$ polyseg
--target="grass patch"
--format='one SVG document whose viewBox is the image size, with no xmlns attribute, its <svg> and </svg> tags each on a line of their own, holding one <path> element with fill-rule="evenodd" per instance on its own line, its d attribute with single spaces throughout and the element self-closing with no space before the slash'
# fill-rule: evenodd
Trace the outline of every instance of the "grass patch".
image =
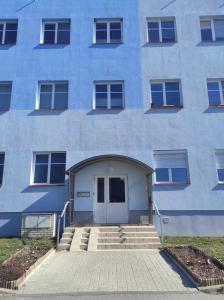
<svg viewBox="0 0 224 300">
<path fill-rule="evenodd" d="M 0 238 L 0 265 L 13 254 L 15 253 L 26 246 L 33 246 L 37 247 L 38 246 L 42 248 L 46 248 L 49 249 L 54 247 L 55 245 L 54 241 L 46 239 L 41 239 L 37 240 L 31 239 L 8 238 Z"/>
<path fill-rule="evenodd" d="M 224 262 L 224 237 L 164 237 L 164 246 L 185 245 L 190 245 L 195 246 L 199 248 L 205 252 L 206 254 L 217 258 Z"/>
</svg>

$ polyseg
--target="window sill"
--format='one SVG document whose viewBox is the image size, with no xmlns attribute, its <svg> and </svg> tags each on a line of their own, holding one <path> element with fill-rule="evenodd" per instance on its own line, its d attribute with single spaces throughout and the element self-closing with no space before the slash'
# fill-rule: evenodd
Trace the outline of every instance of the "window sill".
<svg viewBox="0 0 224 300">
<path fill-rule="evenodd" d="M 183 186 L 190 185 L 190 182 L 183 182 L 181 183 L 156 183 L 153 185 L 158 186 Z"/>
<path fill-rule="evenodd" d="M 162 45 L 160 46 L 165 45 L 172 45 L 176 43 L 177 43 L 177 41 L 163 42 L 151 42 L 147 41 L 147 45 Z"/>
<path fill-rule="evenodd" d="M 48 187 L 61 186 L 65 186 L 64 182 L 63 184 L 32 184 L 28 186 L 33 188 L 34 187 Z"/>
<path fill-rule="evenodd" d="M 119 45 L 123 44 L 122 40 L 121 42 L 113 42 L 109 43 L 105 42 L 106 43 L 102 42 L 103 43 L 98 42 L 94 42 L 93 45 Z"/>
<path fill-rule="evenodd" d="M 209 108 L 224 108 L 224 104 L 220 104 L 222 105 L 210 105 Z"/>
<path fill-rule="evenodd" d="M 50 46 L 61 46 L 70 45 L 70 43 L 41 43 L 38 45 L 43 46 L 45 45 Z"/>
<path fill-rule="evenodd" d="M 66 109 L 35 109 L 35 111 L 40 112 L 52 112 L 50 111 L 55 112 L 62 112 L 68 110 L 68 108 L 64 108 Z"/>
<path fill-rule="evenodd" d="M 153 105 L 152 103 L 151 108 L 152 109 L 183 109 L 183 108 L 182 104 L 181 106 L 161 106 Z"/>
<path fill-rule="evenodd" d="M 104 108 L 106 109 L 102 108 L 103 109 L 100 108 L 96 108 L 92 110 L 97 112 L 98 110 L 99 112 L 102 111 L 120 111 L 124 110 L 123 106 L 122 108 L 116 108 L 112 109 L 114 108 L 108 109 Z"/>
</svg>

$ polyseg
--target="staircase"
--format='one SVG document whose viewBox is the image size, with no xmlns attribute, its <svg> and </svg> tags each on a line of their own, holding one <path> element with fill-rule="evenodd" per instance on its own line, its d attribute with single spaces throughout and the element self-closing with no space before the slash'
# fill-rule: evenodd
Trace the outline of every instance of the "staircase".
<svg viewBox="0 0 224 300">
<path fill-rule="evenodd" d="M 159 237 L 156 231 L 154 226 L 116 226 L 114 227 L 99 227 L 97 246 L 97 250 L 139 250 L 154 249 L 158 249 L 161 245 Z"/>
<path fill-rule="evenodd" d="M 88 227 L 66 227 L 57 250 L 78 251 L 110 251 L 133 250 L 144 250 L 157 249 L 161 246 L 160 239 L 156 230 L 153 225 L 147 226 L 141 226 L 143 225 L 135 226 L 122 225 L 120 226 L 110 226 Z"/>
</svg>

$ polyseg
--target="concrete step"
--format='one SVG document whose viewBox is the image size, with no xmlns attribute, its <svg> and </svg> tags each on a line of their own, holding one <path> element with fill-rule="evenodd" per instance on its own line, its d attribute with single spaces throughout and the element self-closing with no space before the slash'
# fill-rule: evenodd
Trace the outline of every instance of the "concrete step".
<svg viewBox="0 0 224 300">
<path fill-rule="evenodd" d="M 116 226 L 112 227 L 99 227 L 99 233 L 113 233 L 117 232 L 121 233 L 126 232 L 156 232 L 156 230 L 154 226 Z"/>
<path fill-rule="evenodd" d="M 65 244 L 71 244 L 72 240 L 72 238 L 66 238 L 68 237 L 64 238 L 62 237 L 60 241 L 60 243 Z"/>
<path fill-rule="evenodd" d="M 64 232 L 62 236 L 62 238 L 72 238 L 74 234 L 75 233 L 69 232 Z"/>
<path fill-rule="evenodd" d="M 158 233 L 156 232 L 124 232 L 101 232 L 98 234 L 99 238 L 104 238 L 117 237 L 138 237 L 136 238 L 145 237 L 143 238 L 150 237 L 158 237 Z"/>
<path fill-rule="evenodd" d="M 131 244 L 132 243 L 125 244 L 115 243 L 113 244 L 98 244 L 97 247 L 98 250 L 136 250 L 153 249 L 157 249 L 162 245 L 159 243 L 141 243 L 135 244 L 137 243 Z"/>
<path fill-rule="evenodd" d="M 73 227 L 66 227 L 64 230 L 65 233 L 74 233 L 75 232 L 75 228 Z"/>
<path fill-rule="evenodd" d="M 69 251 L 70 247 L 70 244 L 65 243 L 67 244 L 61 243 L 58 245 L 58 250 L 61 251 Z"/>
<path fill-rule="evenodd" d="M 88 245 L 86 244 L 80 244 L 80 250 L 82 250 L 86 251 L 88 247 Z"/>
<path fill-rule="evenodd" d="M 112 243 L 110 244 L 116 243 L 120 243 L 125 244 L 129 243 L 134 244 L 134 243 L 138 244 L 143 243 L 160 243 L 160 239 L 157 237 L 148 237 L 150 238 L 140 237 L 141 238 L 132 237 L 126 238 L 126 237 L 124 238 L 98 238 L 98 243 L 107 244 Z"/>
</svg>

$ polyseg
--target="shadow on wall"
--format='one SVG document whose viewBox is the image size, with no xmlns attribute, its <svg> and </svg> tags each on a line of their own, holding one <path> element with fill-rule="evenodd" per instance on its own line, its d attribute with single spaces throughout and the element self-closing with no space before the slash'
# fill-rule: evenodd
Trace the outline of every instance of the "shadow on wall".
<svg viewBox="0 0 224 300">
<path fill-rule="evenodd" d="M 118 109 L 116 110 L 112 109 L 110 110 L 106 109 L 104 110 L 92 110 L 87 113 L 87 115 L 115 115 L 120 113 L 125 109 Z"/>
<path fill-rule="evenodd" d="M 153 191 L 161 191 L 159 192 L 168 191 L 178 191 L 186 189 L 189 185 L 190 184 L 186 184 L 172 185 L 162 185 L 154 184 L 152 188 Z"/>
<path fill-rule="evenodd" d="M 71 44 L 39 44 L 36 46 L 32 48 L 35 50 L 43 50 L 52 49 L 50 50 L 55 49 L 64 49 L 64 48 L 69 46 Z"/>
<path fill-rule="evenodd" d="M 66 184 L 63 186 L 58 186 L 36 187 L 28 187 L 24 189 L 21 193 L 35 194 L 40 193 L 46 193 L 37 200 L 21 212 L 7 213 L 0 213 L 0 236 L 9 237 L 20 237 L 21 234 L 22 216 L 23 213 L 53 213 L 60 214 L 64 207 L 64 205 L 68 198 L 68 191 L 67 184 L 68 180 L 66 180 Z"/>
<path fill-rule="evenodd" d="M 121 46 L 123 45 L 123 43 L 115 44 L 108 44 L 110 43 L 106 44 L 96 44 L 94 43 L 90 45 L 89 48 L 105 49 L 116 49 Z"/>
<path fill-rule="evenodd" d="M 14 44 L 11 44 L 7 45 L 0 45 L 0 51 L 3 50 L 8 50 L 16 45 Z"/>
<path fill-rule="evenodd" d="M 147 112 L 146 110 L 145 114 L 172 114 L 180 112 L 183 108 L 182 107 L 180 108 L 171 108 L 173 109 L 167 108 L 168 109 L 164 108 L 150 108 Z"/>
<path fill-rule="evenodd" d="M 51 116 L 59 115 L 65 112 L 65 110 L 35 110 L 31 112 L 27 115 L 30 116 L 49 116 L 53 115 Z"/>
<path fill-rule="evenodd" d="M 219 107 L 209 107 L 202 113 L 224 113 L 224 106 L 223 108 Z"/>
</svg>

